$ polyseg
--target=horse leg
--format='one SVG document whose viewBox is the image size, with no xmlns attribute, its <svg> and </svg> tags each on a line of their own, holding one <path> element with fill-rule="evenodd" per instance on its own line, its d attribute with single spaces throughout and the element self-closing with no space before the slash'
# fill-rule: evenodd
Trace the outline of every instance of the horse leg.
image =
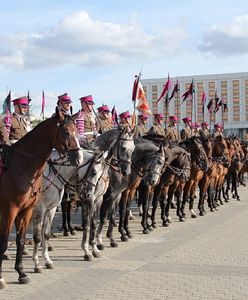
<svg viewBox="0 0 248 300">
<path fill-rule="evenodd" d="M 69 229 L 67 225 L 67 211 L 68 203 L 67 198 L 66 200 L 63 196 L 63 199 L 61 203 L 62 213 L 62 223 L 63 235 L 65 236 L 69 236 L 70 234 Z M 66 192 L 65 195 L 67 194 Z"/>
<path fill-rule="evenodd" d="M 143 181 L 142 180 L 140 187 L 140 192 L 142 199 L 142 205 L 143 213 L 142 217 L 141 224 L 143 228 L 143 232 L 144 234 L 148 234 L 150 232 L 148 227 L 147 224 L 148 205 L 149 200 L 148 199 L 149 195 L 148 191 L 148 187 L 147 185 L 143 183 Z"/>
<path fill-rule="evenodd" d="M 162 225 L 166 227 L 170 226 L 169 225 L 170 222 L 171 224 L 171 219 L 169 215 L 169 209 L 170 209 L 174 192 L 171 188 L 171 187 L 170 185 L 169 189 L 166 203 L 165 208 L 163 223 Z"/>
<path fill-rule="evenodd" d="M 133 194 L 130 195 L 131 197 L 128 199 L 126 207 L 126 212 L 124 220 L 124 226 L 123 226 L 127 236 L 128 236 L 129 239 L 132 239 L 133 237 L 133 236 L 130 230 L 129 223 L 129 217 L 128 219 L 131 204 L 132 198 L 132 196 Z"/>
<path fill-rule="evenodd" d="M 184 222 L 185 220 L 182 215 L 181 212 L 182 195 L 182 184 L 179 184 L 179 187 L 178 187 L 176 192 L 175 193 L 176 200 L 177 206 L 177 210 L 176 212 L 180 222 Z"/>
<path fill-rule="evenodd" d="M 97 248 L 96 239 L 96 228 L 97 216 L 97 212 L 95 212 L 91 219 L 90 234 L 90 244 L 92 247 L 92 253 L 95 258 L 99 258 L 101 255 L 101 251 Z"/>
<path fill-rule="evenodd" d="M 81 247 L 85 254 L 84 253 L 84 257 L 85 261 L 90 261 L 94 258 L 93 257 L 89 249 L 89 241 L 88 243 L 89 237 L 88 239 L 89 233 L 89 228 L 92 217 L 92 209 L 93 204 L 91 200 L 92 199 L 81 199 L 81 203 L 82 223 L 83 233 Z"/>
<path fill-rule="evenodd" d="M 128 238 L 125 232 L 124 227 L 124 222 L 126 214 L 127 207 L 127 203 L 129 195 L 130 195 L 130 191 L 128 189 L 122 193 L 119 205 L 119 225 L 118 230 L 121 235 L 121 241 L 128 241 Z M 139 194 L 139 198 L 141 198 L 140 196 L 140 192 Z"/>
<path fill-rule="evenodd" d="M 191 188 L 190 192 L 190 196 L 189 209 L 191 214 L 191 218 L 196 218 L 197 216 L 193 208 L 195 195 L 196 187 L 197 183 L 195 182 L 194 182 Z"/>
<path fill-rule="evenodd" d="M 118 243 L 117 242 L 114 238 L 113 233 L 113 229 L 115 225 L 115 221 L 116 209 L 118 208 L 115 206 L 120 204 L 121 194 L 119 195 L 113 195 L 111 211 L 110 212 L 109 224 L 107 232 L 107 236 L 110 240 L 110 246 L 113 247 L 118 247 Z M 129 214 L 128 217 L 129 219 Z"/>
<path fill-rule="evenodd" d="M 235 197 L 239 202 L 240 200 L 240 195 L 239 197 L 237 186 L 238 188 L 238 174 L 236 173 L 233 177 L 233 184 Z"/>
<path fill-rule="evenodd" d="M 2 262 L 4 254 L 7 249 L 8 245 L 8 238 L 11 230 L 17 213 L 17 209 L 12 209 L 8 207 L 9 208 L 4 209 L 1 210 L 1 214 L 0 215 L 4 216 L 4 218 L 0 217 L 0 289 L 6 288 L 7 286 L 3 277 L 2 276 Z"/>
<path fill-rule="evenodd" d="M 68 227 L 69 231 L 71 235 L 75 235 L 76 233 L 76 231 L 73 226 L 71 220 L 71 214 L 74 202 L 75 201 L 70 200 L 69 202 L 68 200 L 68 203 L 66 215 Z"/>
<path fill-rule="evenodd" d="M 50 210 L 47 210 L 45 215 L 44 218 L 43 226 L 42 231 L 42 254 L 45 260 L 45 267 L 48 269 L 52 269 L 54 268 L 54 264 L 52 260 L 50 258 L 48 250 L 49 243 L 49 239 L 51 234 L 51 228 L 53 219 L 56 212 L 56 207 Z"/>
<path fill-rule="evenodd" d="M 30 281 L 29 277 L 27 275 L 24 271 L 22 262 L 23 258 L 23 252 L 26 234 L 27 229 L 32 215 L 33 208 L 29 208 L 19 212 L 15 220 L 16 230 L 16 241 L 17 251 L 16 256 L 15 269 L 18 273 L 19 274 L 19 278 L 18 279 L 20 283 L 25 284 L 29 283 Z"/>
<path fill-rule="evenodd" d="M 152 210 L 151 219 L 153 228 L 156 228 L 157 227 L 155 219 L 156 212 L 161 193 L 161 188 L 159 184 L 156 188 L 155 186 L 154 193 L 152 199 Z"/>
<path fill-rule="evenodd" d="M 37 273 L 41 273 L 42 271 L 42 266 L 40 265 L 38 251 L 39 244 L 41 243 L 42 239 L 42 224 L 45 216 L 44 215 L 44 209 L 41 208 L 43 207 L 37 206 L 38 210 L 36 212 L 36 208 L 34 209 L 33 216 L 33 221 L 32 219 L 33 227 L 33 239 L 34 243 L 33 252 L 32 258 L 35 266 L 34 268 L 34 272 Z"/>
</svg>

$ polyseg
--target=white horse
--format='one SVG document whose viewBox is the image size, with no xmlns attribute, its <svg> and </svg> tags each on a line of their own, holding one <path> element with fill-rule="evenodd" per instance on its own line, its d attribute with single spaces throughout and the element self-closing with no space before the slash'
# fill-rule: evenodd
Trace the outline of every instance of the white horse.
<svg viewBox="0 0 248 300">
<path fill-rule="evenodd" d="M 59 205 L 62 199 L 64 191 L 64 187 L 66 183 L 72 183 L 79 194 L 85 193 L 89 197 L 90 193 L 94 193 L 94 188 L 103 172 L 105 167 L 105 158 L 108 152 L 95 152 L 87 150 L 83 150 L 83 163 L 78 167 L 70 166 L 65 158 L 61 158 L 56 151 L 52 152 L 51 161 L 47 166 L 44 173 L 42 192 L 39 203 L 35 207 L 33 213 L 33 237 L 34 241 L 33 258 L 35 265 L 34 271 L 39 274 L 42 270 L 39 260 L 38 253 L 38 247 L 41 242 L 42 254 L 45 260 L 45 268 L 52 269 L 54 265 L 48 254 L 48 242 L 50 235 L 52 222 L 58 205 Z"/>
</svg>

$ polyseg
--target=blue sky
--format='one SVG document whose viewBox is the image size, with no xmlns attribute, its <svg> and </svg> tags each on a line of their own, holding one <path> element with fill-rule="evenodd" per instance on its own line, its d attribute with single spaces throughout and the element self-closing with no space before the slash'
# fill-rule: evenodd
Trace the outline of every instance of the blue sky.
<svg viewBox="0 0 248 300">
<path fill-rule="evenodd" d="M 0 39 L 0 104 L 6 96 L 7 92 L 11 88 L 13 98 L 25 95 L 29 89 L 32 100 L 33 113 L 38 116 L 40 111 L 42 89 L 44 89 L 46 98 L 46 116 L 52 115 L 58 96 L 66 91 L 72 96 L 74 111 L 79 109 L 79 98 L 92 93 L 97 107 L 104 103 L 111 107 L 116 104 L 118 113 L 131 108 L 131 93 L 134 76 L 143 65 L 142 78 L 156 78 L 167 77 L 168 71 L 171 76 L 196 75 L 247 71 L 248 51 L 248 5 L 245 6 L 245 1 L 213 0 L 206 1 L 126 0 L 83 1 L 75 0 L 41 0 L 0 0 Z"/>
</svg>

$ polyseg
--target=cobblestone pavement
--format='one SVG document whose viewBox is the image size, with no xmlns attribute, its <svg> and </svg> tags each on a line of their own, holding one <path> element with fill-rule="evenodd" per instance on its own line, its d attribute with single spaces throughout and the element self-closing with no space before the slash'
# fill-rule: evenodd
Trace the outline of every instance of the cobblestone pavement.
<svg viewBox="0 0 248 300">
<path fill-rule="evenodd" d="M 21 285 L 17 283 L 17 274 L 14 270 L 14 259 L 3 262 L 3 273 L 8 286 L 6 290 L 0 290 L 0 299 L 132 299 L 243 299 L 248 299 L 248 236 L 247 232 L 248 224 L 248 205 L 247 188 L 240 187 L 241 202 L 231 199 L 230 203 L 221 206 L 218 211 L 196 219 L 187 218 L 186 223 L 179 223 L 173 209 L 172 214 L 173 223 L 167 228 L 161 226 L 158 218 L 159 227 L 148 235 L 142 233 L 139 216 L 135 210 L 136 219 L 131 222 L 131 227 L 134 238 L 128 242 L 119 242 L 119 248 L 111 248 L 106 238 L 105 241 L 106 248 L 102 253 L 102 257 L 89 262 L 84 261 L 80 246 L 81 232 L 74 236 L 51 239 L 56 251 L 50 253 L 55 265 L 53 270 L 43 269 L 42 274 L 34 274 L 31 256 L 24 257 L 24 266 L 32 281 L 30 285 Z M 14 245 L 9 248 L 14 257 L 15 251 Z M 60 223 L 60 214 L 57 212 L 56 218 Z M 120 237 L 115 228 L 115 237 Z M 32 246 L 28 246 L 31 255 Z"/>
</svg>

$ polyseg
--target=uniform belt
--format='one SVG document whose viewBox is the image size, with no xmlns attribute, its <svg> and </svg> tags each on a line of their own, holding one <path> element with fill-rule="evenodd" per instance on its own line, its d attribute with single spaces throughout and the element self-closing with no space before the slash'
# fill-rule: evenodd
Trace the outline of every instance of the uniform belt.
<svg viewBox="0 0 248 300">
<path fill-rule="evenodd" d="M 93 135 L 95 133 L 93 132 L 84 132 L 84 135 Z"/>
</svg>

